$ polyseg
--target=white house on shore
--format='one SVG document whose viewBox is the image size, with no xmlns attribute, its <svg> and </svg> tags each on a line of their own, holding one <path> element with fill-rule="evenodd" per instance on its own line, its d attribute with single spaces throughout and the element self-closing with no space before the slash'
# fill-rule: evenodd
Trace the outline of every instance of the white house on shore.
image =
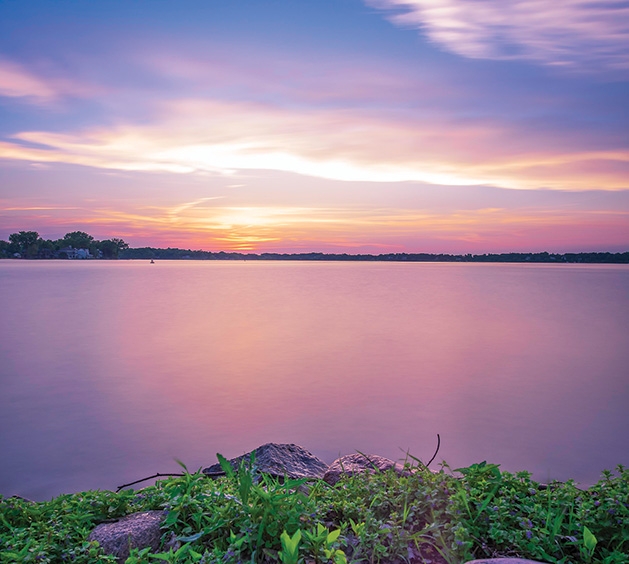
<svg viewBox="0 0 629 564">
<path fill-rule="evenodd" d="M 95 258 L 91 254 L 88 249 L 75 249 L 71 247 L 66 247 L 68 248 L 63 248 L 58 251 L 58 255 L 62 256 L 64 253 L 68 259 L 88 259 Z"/>
</svg>

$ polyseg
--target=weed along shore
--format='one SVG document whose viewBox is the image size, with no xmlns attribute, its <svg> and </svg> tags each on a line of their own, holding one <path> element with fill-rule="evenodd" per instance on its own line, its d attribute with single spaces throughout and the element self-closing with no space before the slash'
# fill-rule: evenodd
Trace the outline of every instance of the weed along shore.
<svg viewBox="0 0 629 564">
<path fill-rule="evenodd" d="M 183 471 L 142 489 L 124 488 L 117 492 L 92 491 L 63 495 L 41 504 L 16 497 L 0 498 L 0 563 L 109 563 L 144 564 L 160 562 L 228 564 L 241 562 L 294 564 L 399 563 L 451 564 L 496 558 L 509 562 L 586 563 L 629 564 L 629 470 L 621 466 L 604 472 L 599 482 L 585 490 L 579 489 L 574 482 L 538 484 L 528 472 L 503 473 L 497 465 L 484 462 L 453 470 L 444 463 L 436 471 L 411 456 L 405 462 L 396 462 L 374 455 L 358 453 L 343 456 L 329 466 L 299 446 L 270 443 L 229 462 L 218 454 L 218 463 L 193 473 L 182 466 Z"/>
</svg>

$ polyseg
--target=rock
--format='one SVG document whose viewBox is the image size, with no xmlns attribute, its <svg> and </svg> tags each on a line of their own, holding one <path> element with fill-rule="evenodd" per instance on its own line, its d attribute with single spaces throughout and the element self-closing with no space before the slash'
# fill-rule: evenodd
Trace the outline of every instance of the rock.
<svg viewBox="0 0 629 564">
<path fill-rule="evenodd" d="M 278 477 L 318 479 L 322 478 L 327 469 L 328 465 L 298 445 L 290 444 L 284 444 L 268 443 L 255 449 L 254 472 L 263 473 Z M 228 461 L 236 471 L 242 462 L 249 463 L 251 452 Z M 213 476 L 225 475 L 218 463 L 203 469 L 203 473 Z"/>
<path fill-rule="evenodd" d="M 30 504 L 35 504 L 36 502 L 34 501 L 19 495 L 14 495 L 8 498 L 9 499 L 13 499 L 17 500 Z"/>
<path fill-rule="evenodd" d="M 402 476 L 405 472 L 403 465 L 386 458 L 376 455 L 365 455 L 357 453 L 343 456 L 334 461 L 327 470 L 323 477 L 326 482 L 332 485 L 336 484 L 343 475 L 352 475 L 361 474 L 366 472 L 373 473 L 393 469 Z"/>
<path fill-rule="evenodd" d="M 147 511 L 128 515 L 113 523 L 101 523 L 89 534 L 88 541 L 97 541 L 105 554 L 112 555 L 116 557 L 119 564 L 123 564 L 128 557 L 132 548 L 142 549 L 149 546 L 155 552 L 159 547 L 161 535 L 160 525 L 166 514 L 164 511 Z"/>
<path fill-rule="evenodd" d="M 523 559 L 505 557 L 507 558 L 500 558 L 480 559 L 466 562 L 465 564 L 546 564 L 542 562 Z"/>
</svg>

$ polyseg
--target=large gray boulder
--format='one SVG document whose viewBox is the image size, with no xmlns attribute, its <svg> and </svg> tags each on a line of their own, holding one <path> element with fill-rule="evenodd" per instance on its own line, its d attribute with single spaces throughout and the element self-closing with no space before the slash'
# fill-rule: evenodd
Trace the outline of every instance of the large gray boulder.
<svg viewBox="0 0 629 564">
<path fill-rule="evenodd" d="M 336 484 L 340 480 L 342 476 L 349 476 L 366 473 L 370 473 L 383 472 L 392 469 L 399 474 L 402 475 L 406 472 L 403 465 L 386 458 L 376 455 L 367 455 L 357 453 L 343 456 L 334 461 L 327 470 L 323 477 L 324 481 L 332 485 Z"/>
<path fill-rule="evenodd" d="M 325 463 L 298 445 L 290 444 L 284 444 L 268 443 L 257 448 L 253 451 L 255 454 L 253 471 L 257 473 L 263 473 L 278 477 L 318 479 L 322 478 L 328 467 Z M 225 474 L 218 463 L 202 470 L 202 472 L 210 476 L 220 476 Z M 250 452 L 229 461 L 232 467 L 237 470 L 243 460 L 249 466 L 251 452 Z"/>
<path fill-rule="evenodd" d="M 158 550 L 162 533 L 160 526 L 166 515 L 165 511 L 148 511 L 144 512 L 131 514 L 114 523 L 101 523 L 89 534 L 88 541 L 97 541 L 105 554 L 112 555 L 116 557 L 119 564 L 123 564 L 128 557 L 132 548 L 142 549 L 150 546 L 153 552 Z"/>
</svg>

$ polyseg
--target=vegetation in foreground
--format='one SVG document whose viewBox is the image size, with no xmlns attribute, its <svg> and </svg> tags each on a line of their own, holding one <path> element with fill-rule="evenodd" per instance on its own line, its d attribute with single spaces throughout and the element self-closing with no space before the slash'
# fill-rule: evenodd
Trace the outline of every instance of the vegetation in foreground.
<svg viewBox="0 0 629 564">
<path fill-rule="evenodd" d="M 452 471 L 445 463 L 436 474 L 419 465 L 408 465 L 408 476 L 398 476 L 394 472 L 346 477 L 333 487 L 322 481 L 287 480 L 283 482 L 266 476 L 254 477 L 243 465 L 237 473 L 224 463 L 228 475 L 215 481 L 198 472 L 167 479 L 141 490 L 120 492 L 96 491 L 64 495 L 47 502 L 35 503 L 18 498 L 0 498 L 0 563 L 114 562 L 114 557 L 103 555 L 97 545 L 86 540 L 95 524 L 138 511 L 164 509 L 168 512 L 163 528 L 164 549 L 159 553 L 134 549 L 126 564 L 165 562 L 190 563 L 220 563 L 343 564 L 355 562 L 457 563 L 480 557 L 517 556 L 555 563 L 580 563 L 629 564 L 629 470 L 619 465 L 616 474 L 606 471 L 599 482 L 587 490 L 579 490 L 572 481 L 542 485 L 532 481 L 529 472 L 501 473 L 497 465 L 483 463 Z"/>
</svg>

